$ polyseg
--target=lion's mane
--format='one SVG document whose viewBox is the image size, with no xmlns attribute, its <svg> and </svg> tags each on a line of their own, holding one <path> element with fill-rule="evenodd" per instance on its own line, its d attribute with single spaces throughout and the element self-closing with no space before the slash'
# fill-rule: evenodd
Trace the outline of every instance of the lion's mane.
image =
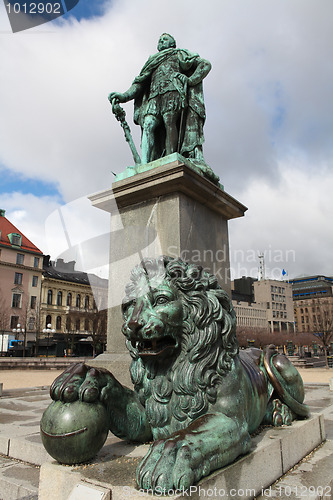
<svg viewBox="0 0 333 500">
<path fill-rule="evenodd" d="M 206 413 L 209 405 L 215 403 L 218 389 L 224 374 L 232 369 L 233 359 L 238 354 L 238 342 L 236 336 L 236 316 L 230 299 L 220 286 L 216 278 L 203 270 L 201 266 L 163 256 L 156 259 L 145 259 L 133 269 L 130 282 L 126 288 L 126 296 L 124 302 L 130 301 L 140 292 L 138 288 L 143 276 L 147 280 L 159 278 L 174 285 L 178 290 L 182 298 L 184 315 L 180 350 L 174 358 L 162 363 L 151 360 L 142 360 L 129 340 L 127 346 L 133 359 L 130 370 L 135 389 L 146 411 L 153 430 L 154 439 L 166 436 L 175 431 L 186 427 L 193 420 Z"/>
</svg>

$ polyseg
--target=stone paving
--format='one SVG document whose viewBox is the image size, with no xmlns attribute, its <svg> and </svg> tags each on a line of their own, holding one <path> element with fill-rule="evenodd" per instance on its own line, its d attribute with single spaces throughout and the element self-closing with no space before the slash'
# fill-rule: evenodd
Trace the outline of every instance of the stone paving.
<svg viewBox="0 0 333 500">
<path fill-rule="evenodd" d="M 29 500 L 38 499 L 39 467 L 42 463 L 53 462 L 42 446 L 39 434 L 39 423 L 42 414 L 50 402 L 48 386 L 38 388 L 6 390 L 0 400 L 0 500 Z M 306 402 L 310 405 L 312 413 L 323 413 L 325 420 L 325 427 L 328 440 L 257 498 L 261 500 L 265 500 L 269 498 L 312 499 L 333 500 L 333 393 L 330 389 L 328 384 L 307 384 L 306 389 Z M 111 435 L 100 453 L 103 461 L 103 457 L 112 444 L 112 449 L 119 447 L 119 454 L 134 458 L 131 446 L 127 445 L 128 449 L 122 445 L 120 440 Z"/>
</svg>

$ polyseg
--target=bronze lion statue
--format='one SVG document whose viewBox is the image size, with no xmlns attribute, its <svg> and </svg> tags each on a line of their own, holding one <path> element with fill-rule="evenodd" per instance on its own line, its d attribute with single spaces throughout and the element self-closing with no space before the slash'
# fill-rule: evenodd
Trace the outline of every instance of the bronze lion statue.
<svg viewBox="0 0 333 500">
<path fill-rule="evenodd" d="M 230 463 L 250 450 L 251 435 L 263 422 L 275 425 L 290 424 L 295 417 L 305 418 L 309 415 L 308 407 L 303 404 L 304 394 L 302 378 L 287 358 L 276 351 L 274 346 L 269 346 L 262 351 L 258 349 L 239 350 L 236 334 L 236 316 L 230 299 L 220 286 L 216 278 L 203 270 L 200 266 L 167 257 L 146 260 L 132 270 L 131 281 L 127 286 L 123 307 L 124 323 L 122 328 L 132 360 L 130 371 L 135 391 L 122 386 L 107 370 L 91 368 L 82 364 L 76 365 L 57 378 L 51 386 L 51 398 L 68 404 L 78 401 L 101 404 L 105 407 L 109 430 L 118 437 L 135 442 L 154 441 L 137 469 L 138 487 L 145 489 L 165 490 L 187 488 L 213 471 Z"/>
</svg>

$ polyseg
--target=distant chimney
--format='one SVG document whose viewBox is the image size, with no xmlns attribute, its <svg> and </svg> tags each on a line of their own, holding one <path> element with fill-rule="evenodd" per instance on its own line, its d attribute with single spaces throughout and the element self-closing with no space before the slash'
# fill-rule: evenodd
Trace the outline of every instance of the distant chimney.
<svg viewBox="0 0 333 500">
<path fill-rule="evenodd" d="M 5 210 L 4 209 L 0 209 L 0 217 L 5 217 Z"/>
<path fill-rule="evenodd" d="M 74 271 L 76 261 L 65 262 L 64 259 L 60 258 L 58 258 L 55 264 L 55 266 L 59 271 L 70 272 Z"/>
</svg>

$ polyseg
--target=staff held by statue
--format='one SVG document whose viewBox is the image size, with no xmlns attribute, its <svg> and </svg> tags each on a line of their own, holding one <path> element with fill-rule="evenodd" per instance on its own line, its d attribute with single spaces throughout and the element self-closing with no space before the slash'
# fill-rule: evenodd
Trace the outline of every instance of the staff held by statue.
<svg viewBox="0 0 333 500">
<path fill-rule="evenodd" d="M 124 131 L 125 138 L 129 145 L 133 156 L 134 161 L 136 165 L 141 165 L 141 160 L 140 155 L 139 155 L 133 140 L 131 133 L 130 128 L 125 118 L 126 114 L 124 110 L 119 104 L 118 100 L 115 98 L 110 101 L 112 106 L 112 111 L 116 118 L 119 122 Z"/>
</svg>

